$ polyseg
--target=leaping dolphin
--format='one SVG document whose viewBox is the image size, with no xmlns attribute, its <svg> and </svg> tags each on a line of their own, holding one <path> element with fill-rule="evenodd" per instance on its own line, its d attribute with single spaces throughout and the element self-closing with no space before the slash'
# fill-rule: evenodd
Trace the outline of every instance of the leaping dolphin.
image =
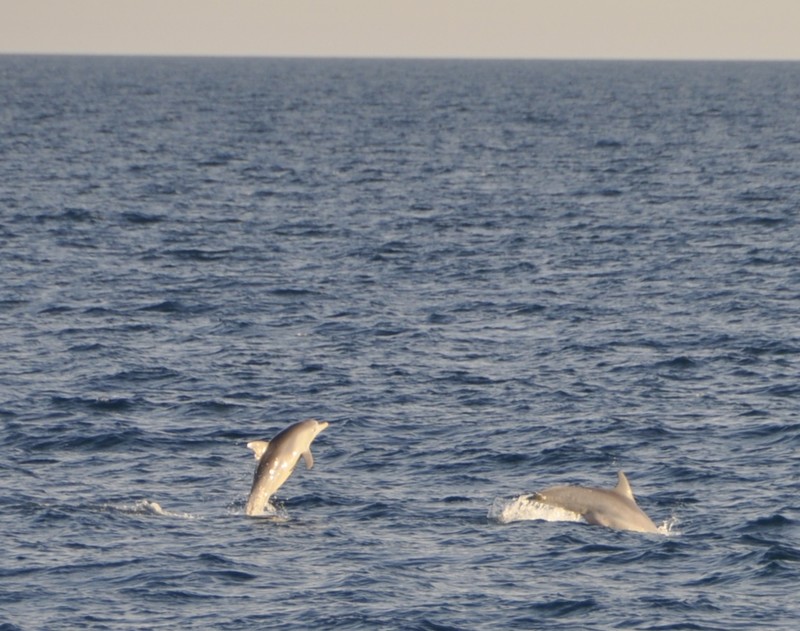
<svg viewBox="0 0 800 631">
<path fill-rule="evenodd" d="M 525 499 L 547 505 L 557 507 L 579 514 L 589 523 L 616 529 L 650 533 L 658 532 L 658 529 L 649 517 L 637 505 L 630 485 L 624 473 L 619 470 L 617 486 L 613 489 L 573 486 L 555 486 L 529 496 Z"/>
<path fill-rule="evenodd" d="M 319 433 L 329 426 L 328 422 L 311 419 L 290 425 L 268 441 L 255 441 L 248 443 L 247 447 L 253 450 L 255 457 L 259 462 L 256 469 L 246 507 L 246 515 L 262 515 L 270 497 L 287 481 L 302 455 L 308 469 L 312 469 L 314 462 L 309 446 Z"/>
</svg>

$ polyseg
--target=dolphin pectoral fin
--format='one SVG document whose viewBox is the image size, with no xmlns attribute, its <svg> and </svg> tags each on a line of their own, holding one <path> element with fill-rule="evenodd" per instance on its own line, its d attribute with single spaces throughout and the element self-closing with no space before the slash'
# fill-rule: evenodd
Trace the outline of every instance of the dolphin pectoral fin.
<svg viewBox="0 0 800 631">
<path fill-rule="evenodd" d="M 268 447 L 269 445 L 269 441 L 260 441 L 254 441 L 247 443 L 247 447 L 253 451 L 255 459 L 259 460 Z"/>
<path fill-rule="evenodd" d="M 302 453 L 302 456 L 305 462 L 307 469 L 313 468 L 314 462 L 313 456 L 310 449 Z"/>
<path fill-rule="evenodd" d="M 632 489 L 624 472 L 620 470 L 618 473 L 618 482 L 616 486 L 613 490 L 614 492 L 627 498 L 635 502 L 635 499 L 633 494 Z"/>
<path fill-rule="evenodd" d="M 589 511 L 582 515 L 583 519 L 589 524 L 607 527 L 613 527 L 602 515 L 594 511 Z"/>
</svg>

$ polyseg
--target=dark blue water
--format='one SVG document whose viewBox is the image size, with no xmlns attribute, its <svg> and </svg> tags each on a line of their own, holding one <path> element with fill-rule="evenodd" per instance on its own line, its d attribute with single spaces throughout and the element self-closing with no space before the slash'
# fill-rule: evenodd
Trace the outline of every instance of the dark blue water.
<svg viewBox="0 0 800 631">
<path fill-rule="evenodd" d="M 800 64 L 249 60 L 1 57 L 0 67 L 0 630 L 17 629 L 796 629 L 800 608 Z M 664 531 L 659 536 L 622 532 L 575 522 L 499 518 L 518 495 L 556 484 L 614 485 L 618 468 L 627 471 L 640 505 Z M 245 444 L 310 416 L 332 423 L 314 442 L 315 467 L 299 468 L 277 495 L 282 519 L 248 519 L 244 506 L 255 464 Z"/>
</svg>

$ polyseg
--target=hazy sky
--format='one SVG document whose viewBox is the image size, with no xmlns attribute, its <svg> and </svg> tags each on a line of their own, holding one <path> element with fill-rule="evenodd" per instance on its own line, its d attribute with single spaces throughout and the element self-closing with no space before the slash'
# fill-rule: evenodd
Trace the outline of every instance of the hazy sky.
<svg viewBox="0 0 800 631">
<path fill-rule="evenodd" d="M 800 0 L 0 0 L 0 53 L 58 53 L 313 56 L 584 58 L 762 59 L 800 59 Z"/>
</svg>

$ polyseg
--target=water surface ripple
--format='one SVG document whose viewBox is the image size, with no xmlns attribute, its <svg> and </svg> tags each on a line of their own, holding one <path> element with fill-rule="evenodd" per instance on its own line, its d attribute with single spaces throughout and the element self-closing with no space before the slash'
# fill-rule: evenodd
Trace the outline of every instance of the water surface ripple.
<svg viewBox="0 0 800 631">
<path fill-rule="evenodd" d="M 800 385 L 800 134 L 797 130 L 798 64 L 157 59 L 0 57 L 0 355 L 0 629 L 562 629 L 795 629 L 800 612 L 796 591 L 800 575 Z M 555 483 L 613 486 L 618 469 L 626 471 L 642 508 L 668 535 L 619 532 L 569 521 L 497 520 L 491 507 Z M 309 416 L 332 423 L 314 443 L 315 468 L 300 467 L 277 495 L 281 519 L 249 519 L 243 512 L 255 462 L 245 445 Z"/>
</svg>

